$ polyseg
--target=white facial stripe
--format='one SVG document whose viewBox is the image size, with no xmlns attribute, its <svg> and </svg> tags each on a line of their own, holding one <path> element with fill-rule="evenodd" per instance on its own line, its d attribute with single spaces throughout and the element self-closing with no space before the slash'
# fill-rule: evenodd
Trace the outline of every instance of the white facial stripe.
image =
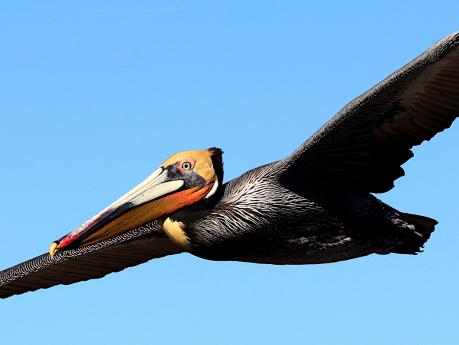
<svg viewBox="0 0 459 345">
<path fill-rule="evenodd" d="M 210 197 L 215 194 L 216 190 L 217 191 L 219 184 L 217 179 L 214 183 L 214 184 L 212 188 L 209 193 L 205 196 L 206 199 Z"/>
</svg>

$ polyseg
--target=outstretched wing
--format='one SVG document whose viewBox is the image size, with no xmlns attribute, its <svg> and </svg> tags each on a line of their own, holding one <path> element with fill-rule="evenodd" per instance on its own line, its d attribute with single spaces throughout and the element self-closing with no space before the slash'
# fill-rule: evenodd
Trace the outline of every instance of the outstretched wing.
<svg viewBox="0 0 459 345">
<path fill-rule="evenodd" d="M 438 42 L 431 48 L 371 89 L 345 106 L 342 110 L 294 152 L 280 162 L 282 171 L 281 183 L 288 185 L 299 186 L 312 182 L 319 186 L 329 186 L 336 189 L 372 192 L 385 192 L 392 188 L 395 179 L 405 174 L 400 166 L 413 156 L 412 147 L 432 138 L 435 134 L 449 127 L 459 113 L 459 32 L 446 37 Z"/>
<path fill-rule="evenodd" d="M 93 245 L 71 250 L 66 250 L 58 253 L 52 257 L 48 254 L 44 254 L 15 266 L 0 272 L 0 298 L 6 298 L 10 296 L 49 287 L 60 284 L 70 284 L 91 279 L 100 278 L 112 272 L 117 272 L 129 267 L 143 263 L 152 259 L 182 252 L 182 250 L 170 241 L 164 234 L 157 221 L 148 224 L 104 241 Z"/>
</svg>

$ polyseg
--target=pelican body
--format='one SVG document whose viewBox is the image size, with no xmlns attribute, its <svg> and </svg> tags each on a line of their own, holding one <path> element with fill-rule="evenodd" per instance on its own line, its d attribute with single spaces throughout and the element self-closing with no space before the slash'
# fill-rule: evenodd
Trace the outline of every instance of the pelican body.
<svg viewBox="0 0 459 345">
<path fill-rule="evenodd" d="M 291 186 L 282 184 L 282 162 L 276 162 L 252 170 L 224 185 L 217 196 L 215 204 L 206 206 L 198 204 L 194 207 L 180 211 L 170 217 L 172 222 L 179 224 L 187 239 L 185 247 L 190 252 L 205 259 L 220 260 L 232 260 L 276 264 L 307 264 L 326 263 L 355 258 L 373 253 L 386 254 L 390 252 L 416 254 L 433 231 L 436 221 L 426 217 L 404 214 L 395 210 L 368 193 L 336 192 L 324 193 L 309 187 Z"/>
<path fill-rule="evenodd" d="M 0 298 L 59 284 L 67 284 L 100 277 L 159 257 L 187 252 L 209 260 L 230 260 L 274 264 L 312 264 L 336 262 L 372 254 L 418 254 L 438 223 L 432 218 L 400 212 L 376 198 L 372 193 L 382 193 L 391 189 L 396 179 L 405 174 L 400 166 L 413 156 L 411 149 L 450 126 L 459 113 L 459 32 L 441 40 L 428 50 L 374 87 L 348 104 L 302 145 L 284 159 L 256 168 L 227 183 L 223 183 L 223 151 L 217 148 L 181 152 L 165 160 L 147 179 L 70 233 L 53 242 L 47 253 L 0 272 Z"/>
</svg>

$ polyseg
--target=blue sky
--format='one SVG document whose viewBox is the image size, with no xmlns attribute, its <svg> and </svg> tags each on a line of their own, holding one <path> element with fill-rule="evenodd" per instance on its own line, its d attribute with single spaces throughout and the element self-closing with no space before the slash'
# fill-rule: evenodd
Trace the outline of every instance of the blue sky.
<svg viewBox="0 0 459 345">
<path fill-rule="evenodd" d="M 147 1 L 11 2 L 0 5 L 0 148 L 2 164 L 0 171 L 0 234 L 0 266 L 5 268 L 46 251 L 50 242 L 76 227 L 147 176 L 164 159 L 177 151 L 217 146 L 224 149 L 226 181 L 249 169 L 286 156 L 346 103 L 409 61 L 446 34 L 459 30 L 457 1 L 417 1 L 356 2 L 254 1 L 211 2 L 191 1 Z M 457 326 L 459 303 L 459 222 L 457 218 L 459 122 L 416 151 L 416 157 L 405 165 L 407 176 L 397 181 L 396 188 L 381 198 L 403 211 L 435 217 L 440 223 L 421 256 L 373 256 L 330 265 L 306 266 L 278 266 L 204 261 L 186 254 L 154 261 L 99 280 L 58 287 L 0 301 L 0 326 L 3 344 L 97 344 L 299 344 L 458 344 Z"/>
</svg>

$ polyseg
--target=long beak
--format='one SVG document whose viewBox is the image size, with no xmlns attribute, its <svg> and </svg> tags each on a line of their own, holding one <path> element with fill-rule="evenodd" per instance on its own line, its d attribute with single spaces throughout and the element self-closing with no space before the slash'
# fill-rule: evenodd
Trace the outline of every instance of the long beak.
<svg viewBox="0 0 459 345">
<path fill-rule="evenodd" d="M 168 170 L 160 167 L 141 183 L 130 191 L 73 231 L 60 239 L 52 243 L 49 250 L 51 256 L 64 249 L 90 245 L 107 239 L 147 223 L 158 218 L 169 215 L 182 208 L 192 204 L 203 198 L 212 188 L 212 184 L 206 185 L 202 188 L 198 187 L 180 190 L 185 184 L 185 180 L 168 180 Z"/>
</svg>

